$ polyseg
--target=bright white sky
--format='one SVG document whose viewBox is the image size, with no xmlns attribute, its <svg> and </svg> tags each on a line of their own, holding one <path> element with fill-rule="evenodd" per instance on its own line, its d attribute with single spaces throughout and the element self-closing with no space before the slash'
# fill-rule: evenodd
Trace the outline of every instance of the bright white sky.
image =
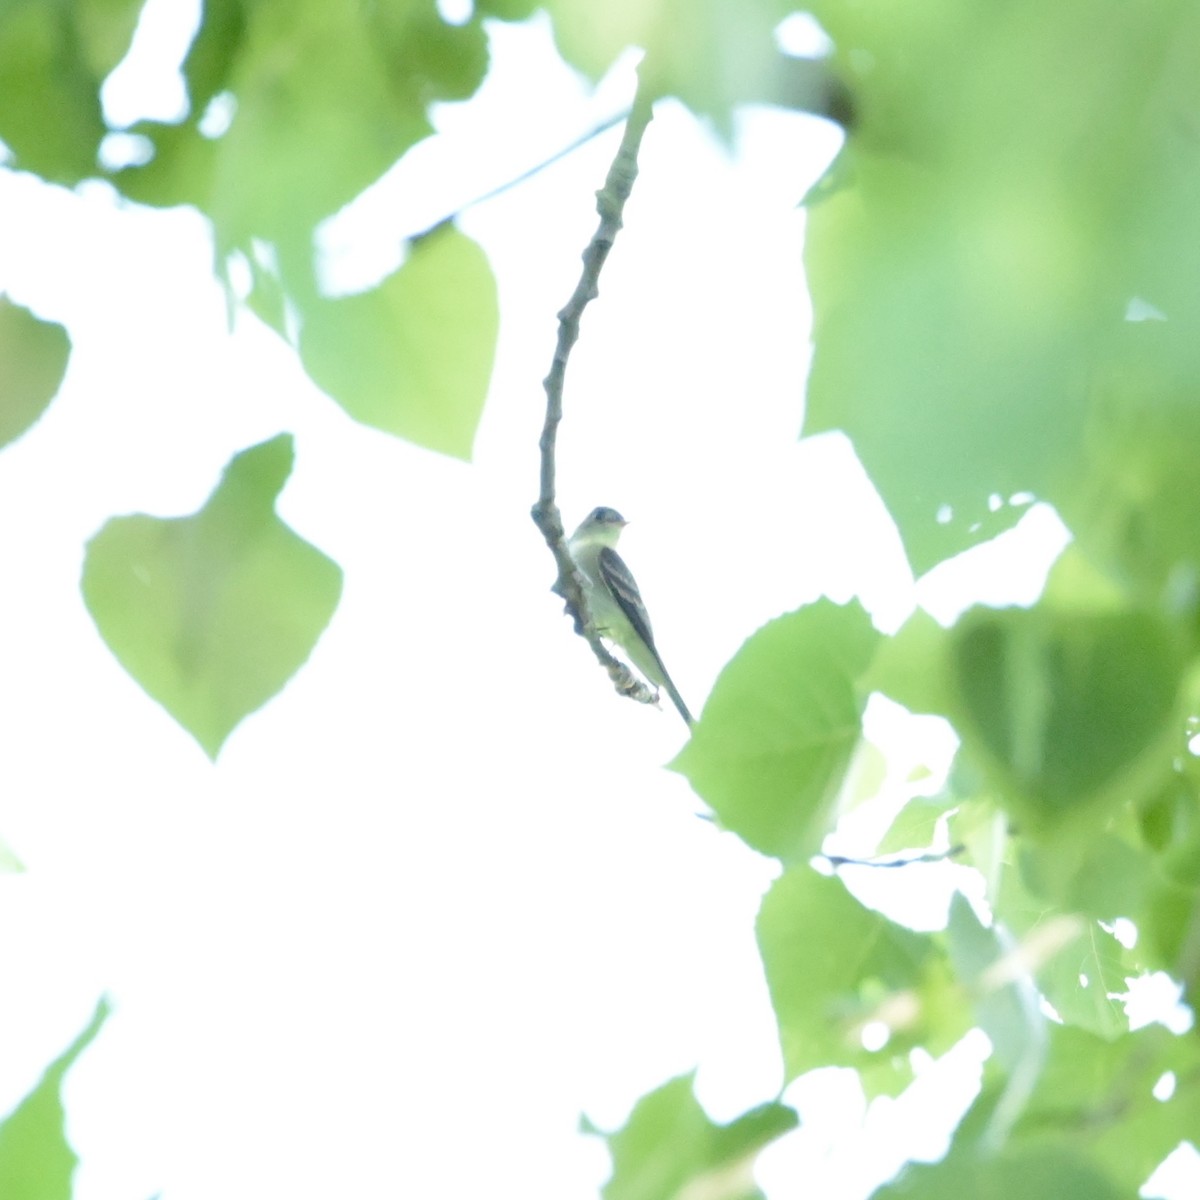
<svg viewBox="0 0 1200 1200">
<path fill-rule="evenodd" d="M 28 870 L 0 877 L 8 969 L 0 997 L 0 1112 L 15 1104 L 108 992 L 117 1010 L 66 1085 L 71 1137 L 82 1158 L 76 1200 L 414 1194 L 451 1197 L 493 1194 L 498 1177 L 535 1200 L 593 1197 L 608 1168 L 600 1144 L 575 1134 L 580 1111 L 612 1127 L 641 1093 L 698 1064 L 700 1097 L 721 1121 L 773 1095 L 782 1076 L 753 937 L 754 913 L 774 867 L 701 819 L 686 783 L 661 768 L 683 741 L 677 717 L 618 700 L 548 591 L 554 568 L 528 517 L 556 311 L 572 289 L 616 131 L 462 220 L 486 248 L 500 282 L 502 322 L 496 372 L 473 465 L 454 463 L 353 423 L 305 378 L 289 348 L 247 316 L 228 334 L 205 222 L 193 212 L 123 208 L 101 184 L 70 193 L 0 172 L 0 289 L 70 329 L 75 349 L 66 384 L 41 423 L 0 455 L 0 553 L 6 566 L 0 833 Z M 898 626 L 916 599 L 895 533 L 842 438 L 798 444 L 809 313 L 801 275 L 802 195 L 837 147 L 831 127 L 766 109 L 744 114 L 732 156 L 677 105 L 663 103 L 645 141 L 641 177 L 568 374 L 559 495 L 569 524 L 600 502 L 632 518 L 622 549 L 638 575 L 673 675 L 696 710 L 724 662 L 762 621 L 820 596 L 861 597 L 886 629 Z M 85 543 L 112 514 L 193 512 L 234 452 L 286 429 L 299 453 L 280 514 L 346 569 L 344 601 L 310 661 L 285 691 L 233 733 L 216 767 L 113 661 L 84 609 L 77 585 Z M 495 68 L 476 102 L 440 110 L 440 136 L 417 148 L 327 235 L 344 278 L 380 275 L 405 236 L 546 157 L 628 101 L 628 68 L 593 93 L 556 60 L 545 24 L 494 30 Z M 862 1197 L 908 1153 L 939 1155 L 947 1122 L 969 1100 L 983 1039 L 971 1039 L 900 1101 L 864 1109 L 852 1078 L 828 1071 L 791 1089 L 807 1124 L 763 1159 L 763 1184 L 783 1198 L 802 1168 L 811 1196 Z M 1036 596 L 1042 570 L 1015 577 L 1011 547 L 1037 547 L 1043 570 L 1063 544 L 1054 514 L 1035 508 L 1015 533 L 923 586 L 929 608 L 949 617 L 973 594 L 996 602 Z M 137 65 L 187 42 L 186 5 L 154 0 L 138 48 L 105 94 L 112 121 L 179 112 L 179 78 Z M 875 708 L 873 726 L 902 779 L 915 754 L 946 754 L 946 739 L 928 722 L 919 738 Z M 913 919 L 938 924 L 947 883 L 931 886 Z"/>
</svg>

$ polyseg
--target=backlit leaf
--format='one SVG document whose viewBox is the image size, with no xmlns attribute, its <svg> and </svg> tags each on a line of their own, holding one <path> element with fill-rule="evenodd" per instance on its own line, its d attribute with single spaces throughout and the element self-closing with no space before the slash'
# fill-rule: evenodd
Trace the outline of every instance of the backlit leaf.
<svg viewBox="0 0 1200 1200">
<path fill-rule="evenodd" d="M 291 470 L 293 453 L 290 435 L 283 435 L 236 455 L 204 507 L 192 516 L 166 519 L 139 514 L 110 520 L 89 544 L 83 574 L 83 595 L 103 638 L 126 670 L 184 726 L 212 758 L 239 721 L 275 695 L 307 658 L 336 607 L 341 587 L 341 569 L 281 522 L 273 509 L 276 497 Z"/>
<path fill-rule="evenodd" d="M 66 370 L 70 349 L 70 340 L 64 328 L 57 323 L 42 321 L 26 310 L 0 296 L 0 447 L 18 437 L 38 419 L 59 389 Z"/>
<path fill-rule="evenodd" d="M 857 602 L 843 607 L 822 601 L 769 623 L 749 639 L 719 677 L 691 739 L 672 764 L 712 807 L 721 823 L 759 850 L 788 860 L 815 852 L 827 828 L 833 802 L 860 736 L 864 698 L 857 684 L 880 637 Z"/>
</svg>

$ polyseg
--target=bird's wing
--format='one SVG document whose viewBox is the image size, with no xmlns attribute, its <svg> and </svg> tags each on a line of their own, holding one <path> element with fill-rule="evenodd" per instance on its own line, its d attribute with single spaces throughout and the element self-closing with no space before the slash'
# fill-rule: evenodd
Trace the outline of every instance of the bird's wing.
<svg viewBox="0 0 1200 1200">
<path fill-rule="evenodd" d="M 611 547 L 602 547 L 597 557 L 598 568 L 601 579 L 649 653 L 651 661 L 657 667 L 658 677 L 655 681 L 649 666 L 631 648 L 626 647 L 635 664 L 654 681 L 664 686 L 684 720 L 690 726 L 694 723 L 691 714 L 666 670 L 655 645 L 648 615 L 635 580 L 620 556 Z"/>
<path fill-rule="evenodd" d="M 626 564 L 611 547 L 602 547 L 599 552 L 598 563 L 601 578 L 640 638 L 656 653 L 650 621 L 636 583 Z"/>
</svg>

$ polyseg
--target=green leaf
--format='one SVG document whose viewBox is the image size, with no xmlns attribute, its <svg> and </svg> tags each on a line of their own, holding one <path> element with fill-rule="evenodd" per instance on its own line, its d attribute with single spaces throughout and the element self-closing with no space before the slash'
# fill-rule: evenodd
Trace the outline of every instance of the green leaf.
<svg viewBox="0 0 1200 1200">
<path fill-rule="evenodd" d="M 381 38 L 385 46 L 389 74 L 396 89 L 411 95 L 414 105 L 428 105 L 435 101 L 468 99 L 483 81 L 489 62 L 487 37 L 482 22 L 476 18 L 458 25 L 446 24 L 432 4 L 404 2 L 379 5 L 376 14 Z"/>
<path fill-rule="evenodd" d="M 947 934 L 950 955 L 957 975 L 972 998 L 978 1023 L 992 1042 L 998 1060 L 1010 1075 L 1036 1076 L 1044 1057 L 1047 1020 L 1040 1010 L 1031 978 L 1023 972 L 1015 944 L 1006 944 L 996 929 L 983 926 L 964 897 L 956 893 L 951 903 Z"/>
<path fill-rule="evenodd" d="M 1194 382 L 1200 369 L 1200 325 L 1147 320 L 1125 323 L 1110 337 L 1104 356 L 1093 369 L 1092 410 L 1086 458 L 1080 463 L 1077 481 L 1058 498 L 1059 511 L 1075 532 L 1080 549 L 1130 594 L 1149 607 L 1163 605 L 1196 613 L 1200 604 L 1200 494 L 1194 485 L 1195 454 L 1200 444 L 1200 403 Z"/>
<path fill-rule="evenodd" d="M 252 237 L 268 238 L 279 246 L 284 265 L 311 255 L 311 226 L 338 210 L 384 173 L 402 152 L 431 131 L 421 102 L 414 97 L 418 82 L 392 75 L 392 50 L 371 9 L 319 0 L 301 0 L 285 5 L 256 5 L 246 9 L 247 18 L 229 71 L 228 84 L 237 101 L 236 117 L 220 142 L 211 195 L 205 207 L 216 223 L 219 245 L 245 246 Z"/>
<path fill-rule="evenodd" d="M 897 1179 L 872 1193 L 872 1200 L 973 1200 L 1100 1200 L 1129 1200 L 1129 1193 L 1120 1188 L 1084 1158 L 1054 1146 L 1007 1148 L 992 1156 L 976 1151 L 953 1155 L 937 1164 L 913 1164 L 906 1167 Z"/>
<path fill-rule="evenodd" d="M 85 601 L 106 643 L 133 678 L 194 736 L 212 758 L 237 724 L 278 692 L 305 661 L 336 607 L 341 587 L 341 569 L 277 519 L 273 502 L 292 468 L 292 437 L 282 435 L 234 456 L 206 505 L 190 517 L 163 519 L 139 514 L 110 520 L 88 545 L 82 584 Z"/>
<path fill-rule="evenodd" d="M 279 5 L 219 0 L 204 6 L 203 22 L 183 68 L 194 108 L 183 125 L 143 124 L 137 131 L 151 138 L 156 152 L 152 162 L 116 174 L 115 182 L 129 197 L 155 204 L 193 203 L 214 221 L 218 261 L 237 249 L 249 255 L 256 241 L 272 245 L 288 297 L 301 306 L 316 298 L 312 253 L 314 227 L 379 179 L 405 151 L 432 132 L 426 110 L 431 101 L 467 95 L 483 76 L 487 60 L 485 39 L 477 21 L 457 28 L 441 23 L 430 0 L 365 5 L 305 0 Z M 229 128 L 215 141 L 200 132 L 201 118 L 213 96 L 228 93 L 235 114 Z"/>
<path fill-rule="evenodd" d="M 974 773 L 969 764 L 964 767 L 960 754 L 954 761 L 947 784 L 947 793 L 960 799 L 960 806 L 948 816 L 947 829 L 950 844 L 964 847 L 964 858 L 992 885 L 1004 866 L 1010 843 L 1009 821 L 1003 813 L 970 777 Z"/>
<path fill-rule="evenodd" d="M 884 694 L 915 713 L 949 714 L 954 708 L 950 691 L 949 656 L 952 634 L 924 610 L 918 608 L 896 633 L 883 639 L 862 685 L 867 689 Z"/>
<path fill-rule="evenodd" d="M 87 60 L 88 43 L 81 37 L 78 22 L 88 12 L 68 3 L 26 2 L 0 5 L 0 138 L 11 148 L 18 168 L 36 173 L 53 182 L 74 183 L 96 172 L 97 150 L 106 131 L 102 120 L 99 93 L 100 79 Z"/>
<path fill-rule="evenodd" d="M 1110 1039 L 1127 1032 L 1128 1022 L 1121 999 L 1132 976 L 1164 969 L 1184 984 L 1189 1002 L 1200 979 L 1200 966 L 1190 946 L 1200 911 L 1200 886 L 1180 882 L 1171 875 L 1176 842 L 1169 840 L 1156 849 L 1120 837 L 1115 829 L 1085 839 L 1076 830 L 1047 842 L 1022 846 L 1018 871 L 1003 871 L 993 903 L 999 919 L 1021 936 L 1034 935 L 1052 912 L 1075 912 L 1109 923 L 1120 917 L 1130 919 L 1139 931 L 1135 947 L 1127 948 L 1093 918 L 1083 921 L 1078 936 L 1066 942 L 1056 956 L 1036 970 L 1039 988 L 1064 1021 Z M 1177 832 L 1183 838 L 1190 836 L 1190 825 L 1184 823 Z"/>
<path fill-rule="evenodd" d="M 37 1086 L 0 1125 L 0 1195 L 6 1200 L 70 1200 L 74 1172 L 79 1160 L 66 1140 L 61 1092 L 63 1077 L 95 1037 L 109 1014 L 108 1004 L 102 999 L 88 1025 L 69 1047 L 47 1068 Z"/>
<path fill-rule="evenodd" d="M 1036 296 L 1016 302 L 1012 281 L 999 282 L 982 271 L 970 238 L 992 236 L 971 224 L 1000 218 L 971 213 L 963 197 L 945 194 L 940 181 L 899 162 L 857 163 L 858 187 L 833 195 L 810 212 L 805 263 L 814 299 L 814 355 L 807 393 L 805 434 L 843 429 L 900 530 L 914 573 L 921 574 L 937 563 L 1014 525 L 1025 509 L 1019 503 L 992 504 L 1022 493 L 1046 496 L 1080 445 L 1084 415 L 1083 392 L 1073 379 L 1074 352 L 1061 344 L 1066 334 Z M 1057 398 L 1053 406 L 1040 400 L 1048 392 Z"/>
<path fill-rule="evenodd" d="M 350 297 L 316 302 L 308 308 L 300 342 L 302 360 L 311 377 L 357 420 L 441 452 L 468 460 L 489 383 L 498 324 L 497 290 L 485 256 L 477 244 L 451 227 L 443 227 L 417 243 L 403 266 L 376 289 Z"/>
<path fill-rule="evenodd" d="M 70 352 L 70 340 L 63 326 L 53 322 L 42 321 L 4 297 L 0 297 L 0 447 L 21 435 L 37 420 L 58 391 L 65 373 Z"/>
<path fill-rule="evenodd" d="M 993 898 L 997 919 L 1024 943 L 1043 946 L 1038 953 L 1029 955 L 1029 967 L 1039 989 L 1063 1021 L 1109 1040 L 1129 1030 L 1121 995 L 1127 990 L 1127 978 L 1137 972 L 1134 960 L 1117 939 L 1093 919 L 1075 918 L 1074 928 L 1067 924 L 1071 913 L 1088 912 L 1089 896 L 1106 890 L 1091 878 L 1115 860 L 1101 845 L 1086 844 L 1076 855 L 1057 846 L 1022 849 L 1020 872 L 1009 869 L 1001 874 L 997 896 Z M 1114 891 L 1103 905 L 1105 916 L 1123 915 L 1134 918 L 1141 912 L 1135 900 L 1117 906 L 1122 887 L 1114 877 Z M 1046 930 L 1056 921 L 1061 931 L 1052 945 L 1046 945 Z"/>
<path fill-rule="evenodd" d="M 1200 999 L 1200 957 L 1196 952 L 1196 932 L 1200 927 L 1200 887 L 1183 885 L 1168 879 L 1159 879 L 1149 894 L 1145 907 L 1135 917 L 1140 937 L 1138 948 L 1140 959 L 1149 966 L 1167 970 L 1185 985 L 1185 1001 L 1195 1009 Z"/>
<path fill-rule="evenodd" d="M 865 701 L 855 683 L 868 664 L 879 636 L 858 603 L 840 607 L 824 600 L 769 623 L 749 639 L 719 677 L 691 739 L 671 765 L 687 777 L 698 794 L 712 807 L 721 823 L 759 851 L 786 859 L 805 856 L 819 849 L 841 783 L 861 733 L 861 716 Z"/>
<path fill-rule="evenodd" d="M 1024 844 L 1020 854 L 1021 879 L 1037 897 L 1054 901 L 1069 911 L 1079 912 L 1110 923 L 1120 917 L 1133 917 L 1141 908 L 1155 872 L 1149 855 L 1114 832 L 1105 831 L 1090 839 L 1075 838 L 1071 847 L 1063 847 L 1057 841 L 1048 845 Z"/>
<path fill-rule="evenodd" d="M 1190 281 L 1200 270 L 1200 167 L 1180 115 L 1200 109 L 1200 15 L 1193 5 L 1170 2 L 1138 6 L 1089 0 L 1013 0 L 1003 5 L 849 5 L 839 0 L 816 0 L 811 10 L 837 44 L 834 65 L 851 86 L 858 118 L 849 147 L 851 185 L 812 210 L 806 236 L 806 265 L 814 306 L 814 350 L 805 430 L 844 428 L 897 522 L 916 573 L 1013 523 L 1015 493 L 1031 493 L 1088 522 L 1087 503 L 1075 499 L 1081 461 L 1092 451 L 1097 379 L 1133 297 L 1160 308 L 1181 345 L 1198 341 L 1200 299 Z M 1097 473 L 1093 493 L 1102 496 L 1105 475 Z"/>
<path fill-rule="evenodd" d="M 1052 1026 L 1047 1061 L 1038 1086 L 1013 1132 L 1014 1141 L 1051 1141 L 1086 1156 L 1128 1195 L 1134 1196 L 1157 1166 L 1181 1141 L 1194 1139 L 1200 1126 L 1200 1050 L 1194 1037 L 1177 1037 L 1161 1026 L 1153 1025 L 1110 1041 L 1067 1026 Z M 1156 1084 L 1168 1071 L 1175 1075 L 1174 1093 L 1162 1101 L 1152 1094 Z"/>
<path fill-rule="evenodd" d="M 932 846 L 939 822 L 954 803 L 943 796 L 938 797 L 914 796 L 902 807 L 877 845 L 876 854 L 888 855 L 907 850 L 925 850 Z"/>
<path fill-rule="evenodd" d="M 774 29 L 795 7 L 780 0 L 705 0 L 700 5 L 686 0 L 614 0 L 600 5 L 587 0 L 552 0 L 546 6 L 553 20 L 556 43 L 564 59 L 594 79 L 599 79 L 630 45 L 646 50 L 645 64 L 655 93 L 676 95 L 696 112 L 713 117 L 720 128 L 727 128 L 734 103 L 761 95 L 765 79 L 786 71 L 786 62 L 775 48 Z"/>
<path fill-rule="evenodd" d="M 129 49 L 145 0 L 74 0 L 72 5 L 80 38 L 82 55 L 97 80 L 104 80 L 124 57 Z"/>
<path fill-rule="evenodd" d="M 864 738 L 857 743 L 843 781 L 841 793 L 841 811 L 846 812 L 852 811 L 861 805 L 870 803 L 878 797 L 886 781 L 888 773 L 888 760 L 883 751 L 872 742 Z"/>
<path fill-rule="evenodd" d="M 912 1078 L 904 1051 L 917 1043 L 946 1047 L 966 1028 L 940 1000 L 940 958 L 932 938 L 903 928 L 861 905 L 836 877 L 826 877 L 800 865 L 780 876 L 764 899 L 757 922 L 757 936 L 779 1033 L 787 1080 L 822 1065 L 854 1066 L 868 1074 L 865 1082 L 896 1091 Z M 892 1033 L 883 1049 L 865 1050 L 861 1037 L 865 1024 L 881 1020 Z"/>
<path fill-rule="evenodd" d="M 752 1168 L 759 1150 L 798 1125 L 794 1111 L 777 1103 L 764 1104 L 722 1127 L 712 1122 L 694 1098 L 692 1074 L 674 1079 L 640 1099 L 623 1129 L 608 1136 L 614 1171 L 602 1194 L 606 1200 L 657 1200 L 690 1194 L 716 1200 L 760 1200 L 762 1193 L 753 1181 Z M 584 1132 L 600 1132 L 585 1120 Z"/>
<path fill-rule="evenodd" d="M 1032 610 L 972 610 L 955 627 L 952 660 L 956 700 L 953 718 L 968 750 L 1003 792 L 1003 802 L 1016 816 L 1022 831 L 1037 834 L 1069 818 L 1102 819 L 1116 799 L 1135 797 L 1163 780 L 1178 731 L 1176 707 L 1183 666 L 1179 645 L 1166 624 L 1147 613 L 1091 613 L 1039 607 Z"/>
<path fill-rule="evenodd" d="M 1138 815 L 1139 829 L 1144 843 L 1159 854 L 1159 867 L 1165 878 L 1186 888 L 1200 887 L 1200 797 L 1195 776 L 1200 765 L 1189 751 L 1160 792 L 1144 805 Z"/>
<path fill-rule="evenodd" d="M 230 88 L 240 51 L 247 32 L 252 0 L 207 0 L 203 6 L 201 23 L 184 61 L 183 70 L 194 117 L 202 113 L 214 95 Z"/>
<path fill-rule="evenodd" d="M 479 0 L 475 7 L 478 12 L 507 21 L 522 21 L 528 18 L 538 7 L 536 0 Z"/>
</svg>

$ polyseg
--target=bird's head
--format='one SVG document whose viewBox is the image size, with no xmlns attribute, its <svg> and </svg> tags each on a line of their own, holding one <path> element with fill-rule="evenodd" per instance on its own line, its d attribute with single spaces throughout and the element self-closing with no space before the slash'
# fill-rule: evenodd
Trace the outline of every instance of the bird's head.
<svg viewBox="0 0 1200 1200">
<path fill-rule="evenodd" d="M 611 546 L 615 546 L 622 530 L 627 523 L 620 513 L 611 507 L 599 506 L 592 510 L 572 535 L 571 540 L 573 544 L 590 543 Z"/>
</svg>

